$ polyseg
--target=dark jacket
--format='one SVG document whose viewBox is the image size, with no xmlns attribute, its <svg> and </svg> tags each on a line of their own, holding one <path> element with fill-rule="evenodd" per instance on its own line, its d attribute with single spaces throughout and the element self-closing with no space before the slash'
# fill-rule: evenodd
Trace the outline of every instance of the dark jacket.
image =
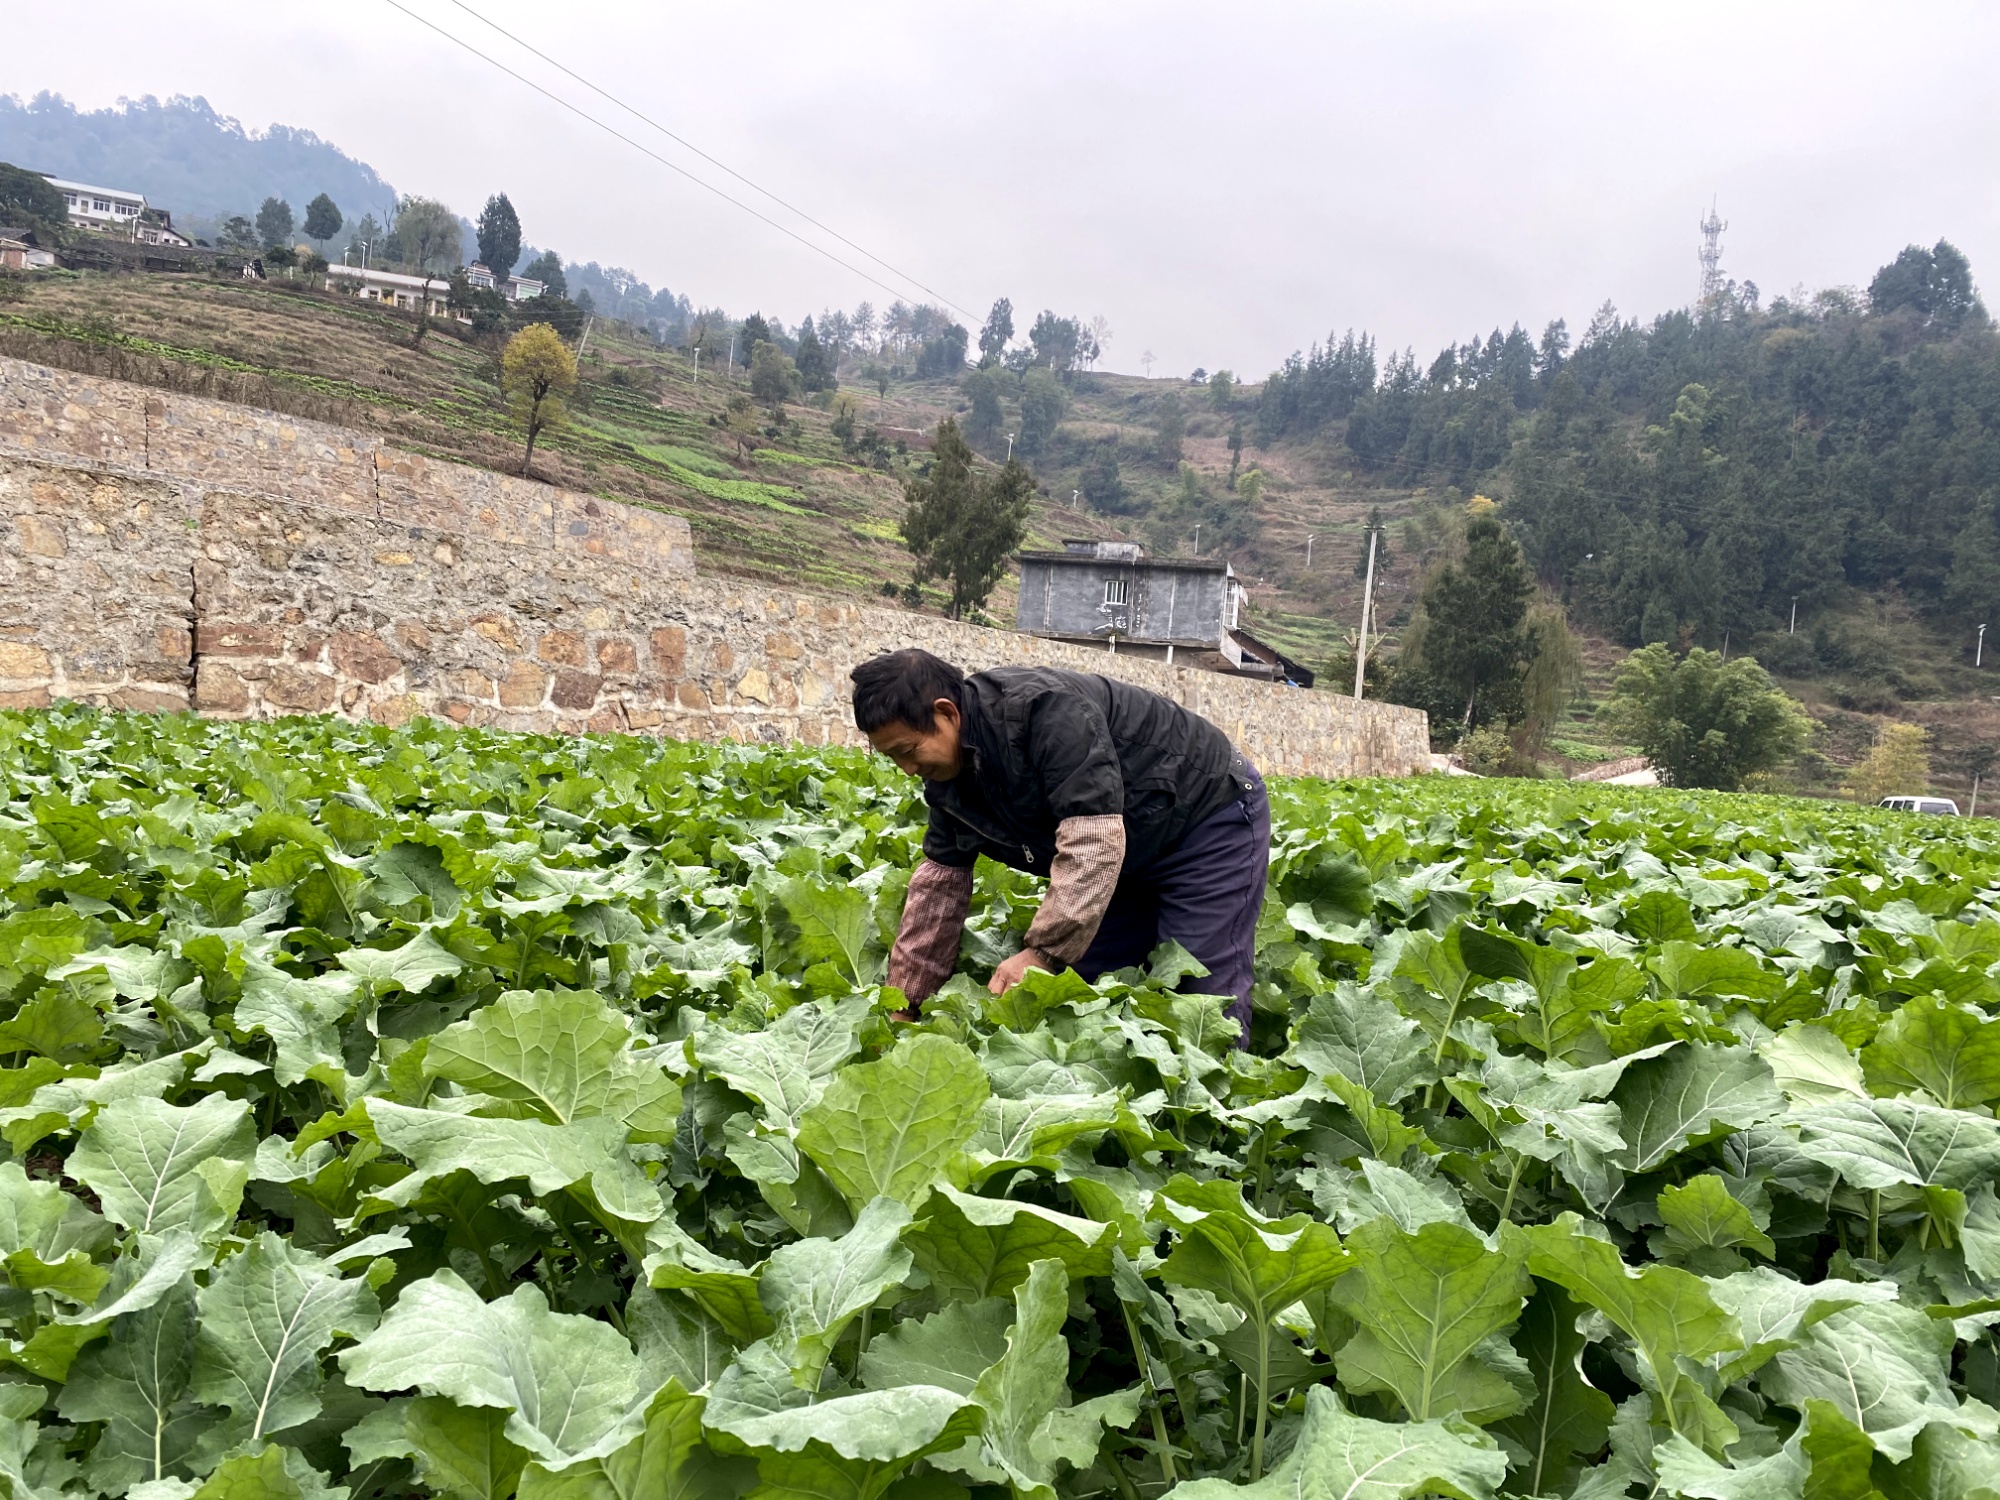
<svg viewBox="0 0 2000 1500">
<path fill-rule="evenodd" d="M 1057 824 L 1070 817 L 1122 815 L 1126 829 L 1125 876 L 1140 875 L 1158 858 L 1176 847 L 1187 832 L 1243 794 L 1245 767 L 1224 734 L 1206 720 L 1159 695 L 1115 679 L 1054 669 L 1008 667 L 967 677 L 962 698 L 965 768 L 954 781 L 925 783 L 930 815 L 923 853 L 940 864 L 967 867 L 981 854 L 1017 869 L 1047 876 L 1055 853 Z"/>
</svg>

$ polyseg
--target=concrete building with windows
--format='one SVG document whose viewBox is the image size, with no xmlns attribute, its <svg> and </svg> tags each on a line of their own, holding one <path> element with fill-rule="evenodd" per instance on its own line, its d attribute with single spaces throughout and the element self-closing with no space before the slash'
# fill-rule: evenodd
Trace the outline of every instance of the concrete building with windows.
<svg viewBox="0 0 2000 1500">
<path fill-rule="evenodd" d="M 144 195 L 136 192 L 90 185 L 42 174 L 64 196 L 69 223 L 100 230 L 129 231 L 148 207 Z"/>
<path fill-rule="evenodd" d="M 495 290 L 508 300 L 518 302 L 538 297 L 544 294 L 546 287 L 543 281 L 511 275 L 501 278 L 483 263 L 475 261 L 465 268 L 467 279 L 474 288 Z"/>
<path fill-rule="evenodd" d="M 1247 593 L 1226 559 L 1149 557 L 1138 543 L 1065 539 L 1063 550 L 1018 553 L 1021 576 L 1016 628 L 1024 633 L 1192 666 L 1310 685 L 1313 674 L 1239 628 Z"/>
<path fill-rule="evenodd" d="M 428 299 L 430 315 L 440 317 L 451 316 L 448 305 L 451 284 L 444 278 L 414 276 L 367 267 L 332 265 L 327 268 L 328 288 L 347 292 L 364 300 L 377 301 L 413 311 L 419 309 L 419 298 Z"/>
</svg>

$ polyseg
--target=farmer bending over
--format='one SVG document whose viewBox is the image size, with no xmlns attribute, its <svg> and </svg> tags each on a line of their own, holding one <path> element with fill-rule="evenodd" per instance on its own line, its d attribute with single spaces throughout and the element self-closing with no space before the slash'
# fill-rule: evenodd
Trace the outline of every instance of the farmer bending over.
<svg viewBox="0 0 2000 1500">
<path fill-rule="evenodd" d="M 1073 966 L 1087 981 L 1121 967 L 1143 965 L 1156 945 L 1174 939 L 1211 972 L 1188 988 L 1235 997 L 1230 1010 L 1248 1034 L 1254 936 L 1265 888 L 1270 836 L 1269 806 L 1261 776 L 1214 725 L 1165 698 L 1117 679 L 1053 669 L 1010 667 L 966 675 L 922 649 L 905 649 L 873 658 L 852 671 L 855 721 L 877 751 L 923 781 L 930 819 L 886 977 L 916 1005 L 936 991 L 954 970 L 978 855 L 1048 879 L 1049 886 L 1019 951 L 997 967 L 988 987 L 1001 994 L 1033 967 L 1056 971 Z"/>
</svg>

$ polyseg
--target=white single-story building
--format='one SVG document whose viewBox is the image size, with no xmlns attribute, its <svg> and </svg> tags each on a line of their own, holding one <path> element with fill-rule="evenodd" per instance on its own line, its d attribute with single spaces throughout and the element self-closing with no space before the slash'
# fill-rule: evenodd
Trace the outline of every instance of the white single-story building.
<svg viewBox="0 0 2000 1500">
<path fill-rule="evenodd" d="M 543 295 L 547 287 L 542 281 L 510 275 L 503 281 L 482 263 L 475 261 L 466 268 L 467 279 L 476 288 L 497 290 L 509 301 L 523 301 Z"/>
<path fill-rule="evenodd" d="M 420 297 L 428 300 L 430 313 L 435 316 L 448 315 L 449 281 L 435 277 L 419 277 L 377 269 L 342 265 L 329 265 L 327 273 L 329 286 L 347 290 L 358 297 L 412 310 L 418 309 Z"/>
</svg>

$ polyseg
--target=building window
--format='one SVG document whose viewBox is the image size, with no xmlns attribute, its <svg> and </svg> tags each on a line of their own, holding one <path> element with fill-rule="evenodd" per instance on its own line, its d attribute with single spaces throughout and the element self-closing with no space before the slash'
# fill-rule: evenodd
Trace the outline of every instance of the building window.
<svg viewBox="0 0 2000 1500">
<path fill-rule="evenodd" d="M 1125 606 L 1128 601 L 1128 581 L 1123 576 L 1105 579 L 1104 603 L 1108 606 Z"/>
<path fill-rule="evenodd" d="M 93 200 L 92 205 L 93 211 L 101 213 L 110 212 L 111 206 L 106 200 Z"/>
</svg>

